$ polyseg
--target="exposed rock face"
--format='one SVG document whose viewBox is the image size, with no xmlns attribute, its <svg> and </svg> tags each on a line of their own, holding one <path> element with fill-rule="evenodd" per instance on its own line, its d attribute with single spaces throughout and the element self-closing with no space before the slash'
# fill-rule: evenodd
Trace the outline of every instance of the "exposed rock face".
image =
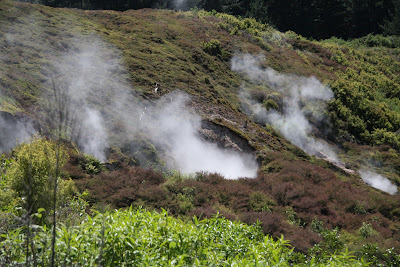
<svg viewBox="0 0 400 267">
<path fill-rule="evenodd" d="M 349 174 L 355 174 L 355 171 L 347 168 L 343 163 L 333 158 L 332 158 L 325 154 L 321 152 L 317 152 L 316 157 L 322 159 L 331 163 L 342 170 Z"/>
<path fill-rule="evenodd" d="M 226 149 L 230 149 L 238 152 L 242 152 L 251 153 L 255 151 L 249 144 L 247 140 L 228 128 L 206 120 L 202 120 L 201 128 L 197 130 L 201 136 L 205 141 L 217 144 L 220 147 Z"/>
</svg>

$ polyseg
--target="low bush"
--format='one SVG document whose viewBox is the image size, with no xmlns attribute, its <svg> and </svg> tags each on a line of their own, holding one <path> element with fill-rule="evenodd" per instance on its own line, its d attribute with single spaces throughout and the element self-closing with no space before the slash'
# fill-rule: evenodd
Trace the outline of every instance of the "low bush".
<svg viewBox="0 0 400 267">
<path fill-rule="evenodd" d="M 222 49 L 220 41 L 214 39 L 208 42 L 204 42 L 203 45 L 203 50 L 207 53 L 211 55 L 217 56 L 222 54 Z"/>
<path fill-rule="evenodd" d="M 96 174 L 100 173 L 103 168 L 102 164 L 101 164 L 100 160 L 99 160 L 93 156 L 88 154 L 84 154 L 84 156 L 80 158 L 80 160 L 79 164 L 84 171 L 89 174 Z"/>
</svg>

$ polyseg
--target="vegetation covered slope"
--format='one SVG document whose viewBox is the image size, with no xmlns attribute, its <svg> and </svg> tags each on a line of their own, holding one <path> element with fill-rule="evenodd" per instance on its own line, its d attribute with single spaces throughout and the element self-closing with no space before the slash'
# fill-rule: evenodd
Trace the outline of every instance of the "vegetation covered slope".
<svg viewBox="0 0 400 267">
<path fill-rule="evenodd" d="M 71 151 L 71 161 L 66 167 L 65 176 L 70 176 L 81 190 L 89 189 L 92 203 L 103 201 L 117 207 L 125 207 L 131 204 L 170 209 L 172 214 L 207 216 L 219 211 L 228 218 L 240 219 L 251 224 L 259 220 L 265 232 L 278 238 L 282 232 L 300 250 L 304 252 L 318 242 L 332 237 L 340 249 L 345 244 L 353 250 L 362 251 L 364 244 L 378 244 L 383 248 L 399 247 L 399 197 L 389 195 L 365 185 L 358 176 L 346 173 L 328 162 L 309 156 L 287 141 L 270 127 L 252 122 L 243 112 L 238 95 L 244 82 L 260 102 L 270 100 L 271 89 L 256 84 L 247 78 L 231 71 L 230 58 L 236 53 L 264 54 L 264 64 L 280 72 L 307 76 L 314 75 L 334 90 L 336 96 L 329 105 L 329 115 L 334 128 L 327 138 L 342 146 L 341 158 L 354 170 L 365 164 L 382 172 L 399 185 L 400 163 L 398 157 L 399 104 L 397 99 L 399 66 L 396 38 L 371 36 L 352 42 L 345 42 L 335 39 L 319 42 L 307 40 L 291 32 L 281 33 L 268 26 L 251 19 L 242 20 L 223 14 L 202 12 L 178 12 L 146 9 L 126 12 L 59 9 L 2 0 L 0 4 L 0 44 L 2 49 L 0 71 L 1 109 L 15 114 L 24 113 L 41 123 L 42 94 L 49 90 L 51 77 L 57 74 L 54 56 L 63 51 L 79 50 L 78 41 L 84 39 L 99 38 L 118 48 L 123 61 L 116 65 L 115 76 L 126 75 L 133 91 L 145 100 L 150 101 L 159 97 L 153 94 L 154 81 L 160 83 L 164 93 L 178 88 L 192 95 L 191 104 L 204 119 L 225 127 L 246 139 L 256 151 L 261 167 L 257 179 L 224 180 L 222 176 L 211 174 L 198 175 L 186 180 L 180 175 L 163 175 L 130 166 L 126 155 L 114 155 L 117 168 L 108 170 L 88 171 L 84 157 Z M 339 229 L 331 235 L 325 234 L 335 227 Z M 249 120 L 247 127 L 242 126 Z"/>
</svg>

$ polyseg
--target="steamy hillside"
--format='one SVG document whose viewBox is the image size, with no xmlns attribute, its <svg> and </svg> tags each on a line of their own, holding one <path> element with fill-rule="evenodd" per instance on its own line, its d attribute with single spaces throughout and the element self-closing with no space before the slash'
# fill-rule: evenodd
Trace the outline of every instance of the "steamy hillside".
<svg viewBox="0 0 400 267">
<path fill-rule="evenodd" d="M 1 170 L 4 214 L 15 213 L 12 206 L 23 205 L 24 201 L 11 180 L 18 157 L 25 149 L 20 143 L 26 142 L 43 146 L 38 136 L 60 141 L 68 154 L 60 176 L 73 197 L 85 195 L 86 208 L 106 205 L 110 208 L 141 207 L 158 210 L 165 209 L 173 216 L 209 218 L 218 213 L 229 220 L 239 220 L 250 225 L 259 222 L 263 232 L 277 239 L 283 234 L 297 252 L 315 255 L 325 250 L 331 253 L 349 250 L 369 261 L 388 262 L 400 246 L 400 198 L 397 190 L 400 185 L 400 39 L 395 36 L 372 35 L 348 41 L 335 38 L 318 41 L 311 41 L 293 32 L 284 33 L 252 19 L 241 19 L 217 12 L 143 9 L 120 12 L 54 8 L 11 1 L 0 1 L 0 153 L 4 153 Z M 10 231 L 12 223 L 2 217 L 1 231 Z M 376 258 L 364 256 L 374 249 Z M 44 212 L 50 217 L 50 208 Z"/>
</svg>

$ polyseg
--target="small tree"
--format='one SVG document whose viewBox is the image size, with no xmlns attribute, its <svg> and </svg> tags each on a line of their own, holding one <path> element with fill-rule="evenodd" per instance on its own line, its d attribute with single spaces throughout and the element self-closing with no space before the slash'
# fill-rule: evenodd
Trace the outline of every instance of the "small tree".
<svg viewBox="0 0 400 267">
<path fill-rule="evenodd" d="M 57 181 L 59 178 L 61 166 L 67 161 L 68 157 L 65 148 L 61 145 L 60 141 L 56 142 L 47 140 L 43 138 L 35 137 L 31 143 L 21 145 L 14 150 L 15 160 L 11 166 L 7 171 L 6 175 L 11 179 L 11 187 L 22 201 L 22 206 L 26 212 L 23 220 L 25 223 L 27 231 L 26 236 L 26 263 L 29 264 L 29 246 L 31 250 L 33 258 L 33 265 L 36 266 L 36 258 L 33 240 L 33 235 L 31 228 L 33 215 L 37 212 L 46 211 L 46 214 L 50 214 L 51 209 L 53 212 L 53 225 L 54 229 L 56 202 Z M 54 243 L 51 250 L 54 252 Z M 52 241 L 55 241 L 54 236 Z"/>
<path fill-rule="evenodd" d="M 58 143 L 41 138 L 35 137 L 31 143 L 21 145 L 14 150 L 15 161 L 7 171 L 7 174 L 12 182 L 12 188 L 23 201 L 22 205 L 29 215 L 33 214 L 40 208 L 44 208 L 48 215 L 52 209 L 52 198 L 55 179 L 59 179 L 59 168 L 67 161 L 68 157 L 65 148 L 58 149 Z"/>
</svg>

